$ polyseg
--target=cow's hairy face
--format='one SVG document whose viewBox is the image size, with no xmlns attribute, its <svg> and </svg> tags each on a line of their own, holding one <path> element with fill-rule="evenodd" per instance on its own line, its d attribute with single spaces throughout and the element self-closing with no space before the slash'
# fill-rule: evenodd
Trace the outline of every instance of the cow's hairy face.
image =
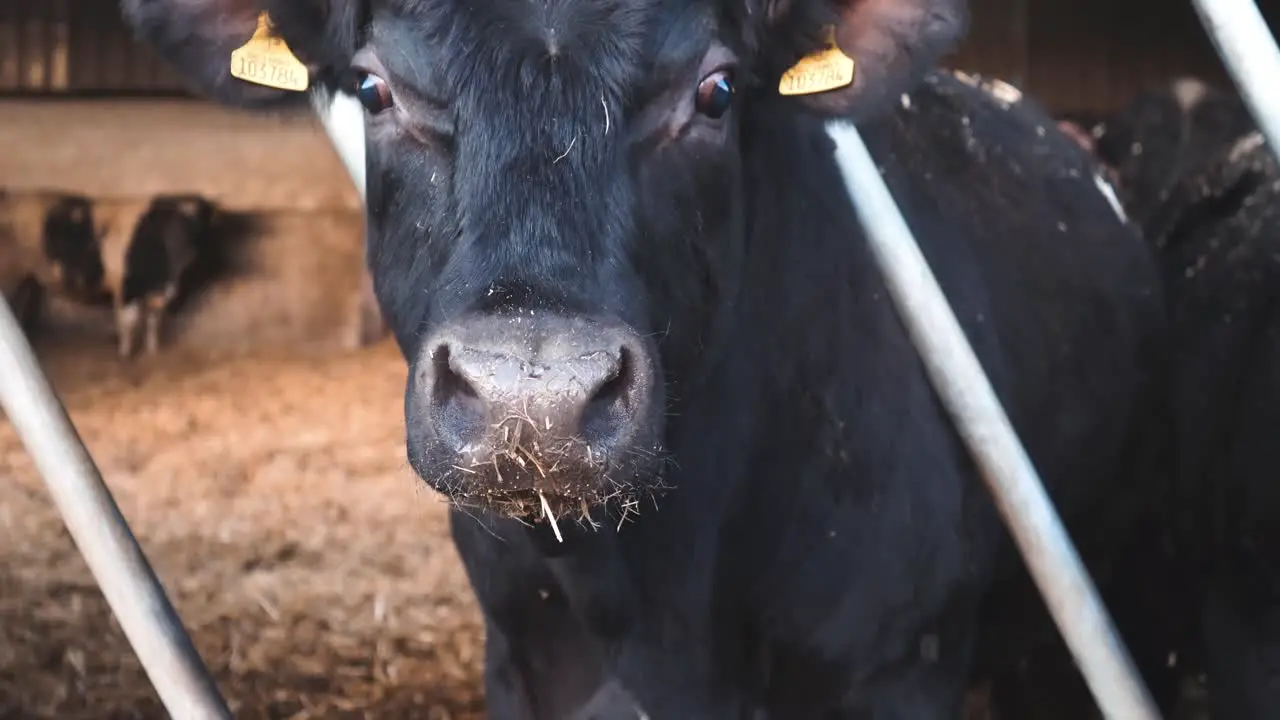
<svg viewBox="0 0 1280 720">
<path fill-rule="evenodd" d="M 519 514 L 566 513 L 576 516 L 610 500 L 631 509 L 660 485 L 667 388 L 692 366 L 743 255 L 738 111 L 750 87 L 739 57 L 707 4 L 610 0 L 562 4 L 533 12 L 532 4 L 382 2 L 372 6 L 363 43 L 352 56 L 350 76 L 366 115 L 369 260 L 377 294 L 412 369 L 405 398 L 409 453 L 414 468 L 433 486 L 460 501 Z M 502 361 L 466 359 L 497 354 L 563 378 L 490 386 L 478 376 L 504 372 Z M 604 351 L 617 374 L 598 383 L 593 369 L 571 364 Z M 557 381 L 587 386 L 566 411 L 553 386 Z"/>
<path fill-rule="evenodd" d="M 368 258 L 380 304 L 411 367 L 405 398 L 410 462 L 424 479 L 459 502 L 514 514 L 588 512 L 612 499 L 627 507 L 660 484 L 667 391 L 694 376 L 715 342 L 716 319 L 730 304 L 747 250 L 741 169 L 750 112 L 845 114 L 877 107 L 909 86 L 963 32 L 966 12 L 958 0 L 373 0 L 124 0 L 131 21 L 213 96 L 227 99 L 238 81 L 197 64 L 196 55 L 217 60 L 251 32 L 257 9 L 269 11 L 277 30 L 320 81 L 352 91 L 364 108 Z M 858 75 L 849 87 L 781 102 L 775 95 L 781 72 L 821 44 L 831 24 L 841 45 L 858 63 Z M 282 100 L 255 88 L 240 104 L 262 105 Z"/>
<path fill-rule="evenodd" d="M 724 43 L 708 7 L 612 0 L 554 5 L 537 13 L 527 4 L 448 1 L 377 3 L 371 13 L 366 41 L 352 58 L 352 79 L 366 112 L 370 262 L 380 296 L 407 356 L 415 357 L 423 340 L 442 325 L 470 313 L 545 311 L 616 319 L 644 336 L 661 331 L 671 345 L 699 330 L 719 297 L 720 284 L 739 249 L 738 115 L 744 83 L 737 50 Z"/>
</svg>

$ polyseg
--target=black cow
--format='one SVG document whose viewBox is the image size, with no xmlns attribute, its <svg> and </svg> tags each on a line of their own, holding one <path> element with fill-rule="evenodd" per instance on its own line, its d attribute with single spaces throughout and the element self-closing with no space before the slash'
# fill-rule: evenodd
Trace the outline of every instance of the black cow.
<svg viewBox="0 0 1280 720">
<path fill-rule="evenodd" d="M 1172 483 L 1161 525 L 1171 530 L 1160 562 L 1148 564 L 1141 581 L 1166 605 L 1158 638 L 1186 672 L 1206 671 L 1214 717 L 1246 720 L 1275 717 L 1280 704 L 1280 518 L 1280 447 L 1275 440 L 1280 415 L 1280 168 L 1239 95 L 1185 79 L 1148 91 L 1099 127 L 1096 144 L 1099 157 L 1112 167 L 1121 199 L 1162 254 L 1172 323 L 1170 414 L 1176 422 L 1170 454 Z"/>
<path fill-rule="evenodd" d="M 6 267 L 0 274 L 13 278 L 22 277 L 18 292 L 6 286 L 28 332 L 34 331 L 40 316 L 46 288 L 78 302 L 95 303 L 105 299 L 104 269 L 93 224 L 92 201 L 87 197 L 76 193 L 37 189 L 32 190 L 0 191 L 0 241 L 5 256 L 0 261 Z"/>
<path fill-rule="evenodd" d="M 99 247 L 94 233 L 92 201 L 86 195 L 66 194 L 58 197 L 47 209 L 44 222 L 42 244 L 46 259 L 54 269 L 62 291 L 72 298 L 87 302 L 97 302 L 104 294 L 104 268 Z"/>
<path fill-rule="evenodd" d="M 965 693 L 982 603 L 1026 580 L 1001 523 L 889 300 L 841 178 L 835 140 L 855 119 L 1076 538 L 1088 550 L 1125 522 L 1130 501 L 1132 429 L 1146 427 L 1147 370 L 1164 328 L 1162 302 L 1152 253 L 1096 191 L 1088 158 L 1028 102 L 1011 103 L 929 67 L 964 34 L 968 14 L 962 0 L 552 0 L 296 0 L 124 0 L 132 25 L 204 91 L 225 103 L 264 108 L 304 99 L 229 77 L 228 54 L 251 35 L 259 8 L 326 88 L 348 76 L 367 111 L 368 255 L 380 304 L 410 367 L 405 399 L 408 455 L 419 476 L 454 502 L 453 535 L 486 618 L 486 702 L 495 718 L 567 718 L 605 684 L 602 717 L 621 717 L 629 695 L 654 718 L 955 718 Z M 853 85 L 815 95 L 779 96 L 779 76 L 802 56 L 821 47 L 828 24 L 858 67 Z"/>
</svg>

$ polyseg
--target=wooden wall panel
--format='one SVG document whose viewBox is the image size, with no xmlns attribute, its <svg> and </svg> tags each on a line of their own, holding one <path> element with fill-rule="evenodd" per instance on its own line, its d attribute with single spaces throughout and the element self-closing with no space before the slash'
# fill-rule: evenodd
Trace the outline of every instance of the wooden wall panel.
<svg viewBox="0 0 1280 720">
<path fill-rule="evenodd" d="M 17 95 L 184 93 L 185 88 L 175 73 L 157 59 L 151 51 L 135 42 L 120 16 L 117 0 L 0 0 L 0 94 Z"/>
</svg>

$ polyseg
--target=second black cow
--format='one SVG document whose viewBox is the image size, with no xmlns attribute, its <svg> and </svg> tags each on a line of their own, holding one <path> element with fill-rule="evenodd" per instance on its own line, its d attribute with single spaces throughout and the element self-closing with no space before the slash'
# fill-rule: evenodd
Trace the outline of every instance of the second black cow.
<svg viewBox="0 0 1280 720">
<path fill-rule="evenodd" d="M 1246 720 L 1275 717 L 1280 704 L 1280 523 L 1280 445 L 1275 441 L 1280 422 L 1280 168 L 1241 98 L 1229 89 L 1214 88 L 1191 77 L 1143 92 L 1131 105 L 1094 126 L 1087 144 L 1110 170 L 1123 204 L 1162 255 L 1173 330 L 1167 413 L 1173 425 L 1165 475 L 1172 480 L 1161 497 L 1153 498 L 1151 524 L 1160 529 L 1135 563 L 1135 587 L 1142 586 L 1149 623 L 1144 631 L 1129 633 L 1141 652 L 1171 657 L 1170 668 L 1149 678 L 1153 686 L 1171 692 L 1179 677 L 1206 671 L 1213 717 Z"/>
</svg>

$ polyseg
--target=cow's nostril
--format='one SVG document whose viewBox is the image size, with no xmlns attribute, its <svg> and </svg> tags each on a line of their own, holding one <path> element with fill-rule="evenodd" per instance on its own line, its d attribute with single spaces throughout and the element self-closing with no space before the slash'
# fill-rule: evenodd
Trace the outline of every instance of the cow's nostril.
<svg viewBox="0 0 1280 720">
<path fill-rule="evenodd" d="M 547 314 L 533 322 L 510 315 L 474 315 L 450 324 L 424 342 L 415 360 L 416 373 L 406 395 L 407 451 L 415 471 L 435 487 L 468 504 L 479 504 L 499 513 L 523 517 L 577 513 L 615 498 L 627 498 L 640 473 L 653 473 L 652 459 L 660 452 L 661 408 L 665 399 L 655 354 L 645 340 L 625 325 Z"/>
<path fill-rule="evenodd" d="M 452 352 L 449 345 L 441 344 L 432 355 L 434 381 L 431 394 L 438 410 L 451 414 L 472 416 L 478 418 L 483 415 L 483 404 L 476 389 L 466 377 L 455 369 Z"/>
<path fill-rule="evenodd" d="M 620 349 L 615 373 L 599 386 L 588 400 L 582 412 L 580 430 L 584 440 L 593 445 L 610 445 L 625 428 L 631 400 L 631 388 L 635 381 L 635 360 L 628 348 L 624 347 Z"/>
</svg>

